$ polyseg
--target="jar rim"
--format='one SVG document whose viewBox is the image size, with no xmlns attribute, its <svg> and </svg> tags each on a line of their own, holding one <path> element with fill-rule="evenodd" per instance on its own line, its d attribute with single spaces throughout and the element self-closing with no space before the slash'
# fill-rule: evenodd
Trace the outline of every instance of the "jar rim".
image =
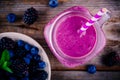
<svg viewBox="0 0 120 80">
<path fill-rule="evenodd" d="M 63 18 L 66 15 L 70 14 L 71 12 L 79 12 L 80 13 L 80 11 L 67 11 L 59 16 L 57 17 L 57 19 L 53 22 L 53 24 L 51 25 L 52 28 L 51 29 L 50 31 L 51 31 L 51 37 L 50 40 L 51 40 L 51 42 L 54 49 L 54 48 L 57 54 L 60 56 L 64 58 L 73 59 L 77 60 L 77 59 L 82 59 L 85 58 L 90 55 L 94 49 L 97 43 L 97 35 L 98 33 L 97 33 L 97 30 L 96 27 L 94 29 L 96 33 L 96 39 L 93 48 L 89 51 L 89 53 L 85 54 L 86 55 L 80 56 L 80 57 L 73 57 L 66 54 L 64 54 L 64 52 L 61 51 L 58 46 L 56 46 L 57 42 L 54 41 L 54 38 L 55 36 L 54 35 L 55 35 L 54 33 L 55 33 L 55 29 L 56 27 L 55 26 L 60 18 L 60 19 Z M 85 19 L 87 19 L 87 20 L 90 19 L 90 17 L 93 17 L 88 15 L 89 17 L 86 17 L 83 15 L 82 17 L 84 16 Z M 98 24 L 95 23 L 94 26 L 97 26 Z M 86 16 L 87 14 L 85 14 Z M 54 27 L 55 27 L 55 28 Z"/>
</svg>

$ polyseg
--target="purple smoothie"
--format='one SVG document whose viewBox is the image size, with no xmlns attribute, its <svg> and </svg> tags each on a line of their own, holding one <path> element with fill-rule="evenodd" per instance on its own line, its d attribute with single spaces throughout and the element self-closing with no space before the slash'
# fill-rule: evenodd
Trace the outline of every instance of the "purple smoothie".
<svg viewBox="0 0 120 80">
<path fill-rule="evenodd" d="M 62 22 L 61 23 L 56 30 L 56 41 L 57 45 L 62 52 L 67 55 L 73 57 L 80 57 L 85 55 L 90 52 L 93 48 L 95 44 L 96 40 L 96 34 L 95 30 L 93 26 L 89 27 L 89 29 L 87 30 L 85 35 L 80 38 L 80 34 L 77 33 L 77 30 L 80 29 L 81 25 L 87 22 L 88 21 L 84 18 L 79 16 L 73 16 L 68 18 Z"/>
</svg>

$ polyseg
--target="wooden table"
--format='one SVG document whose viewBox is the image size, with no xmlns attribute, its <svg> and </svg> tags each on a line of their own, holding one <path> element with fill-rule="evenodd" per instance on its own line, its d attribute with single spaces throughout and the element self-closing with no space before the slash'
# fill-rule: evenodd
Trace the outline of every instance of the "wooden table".
<svg viewBox="0 0 120 80">
<path fill-rule="evenodd" d="M 120 66 L 118 66 L 108 67 L 100 63 L 101 57 L 102 55 L 107 53 L 109 51 L 114 50 L 118 53 L 120 54 L 120 1 L 118 0 L 68 0 L 68 2 L 66 2 L 60 3 L 59 7 L 55 8 L 51 8 L 46 4 L 48 4 L 48 0 L 0 0 L 0 33 L 5 32 L 17 32 L 25 34 L 32 37 L 33 38 L 39 42 L 45 50 L 46 51 L 50 61 L 52 70 L 52 75 L 51 80 L 120 80 Z M 84 65 L 73 68 L 66 68 L 60 64 L 56 58 L 55 58 L 50 50 L 47 45 L 43 35 L 43 31 L 45 26 L 49 21 L 51 19 L 57 14 L 66 9 L 72 6 L 77 6 L 75 5 L 79 5 L 87 7 L 91 12 L 91 13 L 95 14 L 100 8 L 104 7 L 108 8 L 111 12 L 111 19 L 107 21 L 106 25 L 105 23 L 103 29 L 106 35 L 107 41 L 107 43 L 105 47 L 100 53 L 100 55 L 98 55 L 94 58 Z M 39 12 L 39 19 L 33 25 L 27 26 L 23 24 L 22 18 L 25 10 L 31 7 L 32 7 L 36 8 Z M 85 71 L 86 70 L 85 66 L 88 64 L 94 64 L 97 66 L 97 70 L 98 70 L 94 75 L 90 74 Z M 9 13 L 14 13 L 16 14 L 18 18 L 16 22 L 14 23 L 8 23 L 6 19 L 6 15 Z M 27 28 L 28 27 L 30 28 Z"/>
</svg>

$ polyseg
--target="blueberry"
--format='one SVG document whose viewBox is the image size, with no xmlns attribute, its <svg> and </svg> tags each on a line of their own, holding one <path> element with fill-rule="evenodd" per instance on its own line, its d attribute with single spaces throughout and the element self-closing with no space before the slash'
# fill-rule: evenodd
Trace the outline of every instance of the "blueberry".
<svg viewBox="0 0 120 80">
<path fill-rule="evenodd" d="M 14 77 L 10 77 L 10 80 L 18 80 Z"/>
<path fill-rule="evenodd" d="M 53 8 L 57 7 L 58 5 L 58 0 L 50 0 L 49 2 L 49 6 Z"/>
<path fill-rule="evenodd" d="M 30 53 L 26 55 L 26 58 L 32 59 L 32 55 Z"/>
<path fill-rule="evenodd" d="M 27 51 L 29 51 L 31 49 L 31 45 L 27 43 L 26 42 L 25 46 L 24 46 Z"/>
<path fill-rule="evenodd" d="M 88 65 L 87 69 L 88 73 L 94 74 L 96 71 L 96 66 L 94 65 Z"/>
<path fill-rule="evenodd" d="M 29 80 L 29 78 L 27 77 L 25 77 L 20 80 Z"/>
<path fill-rule="evenodd" d="M 20 47 L 24 46 L 25 42 L 22 40 L 18 40 L 17 43 L 19 47 Z"/>
<path fill-rule="evenodd" d="M 29 65 L 30 63 L 30 59 L 28 58 L 24 58 L 24 61 L 27 62 L 25 63 Z"/>
<path fill-rule="evenodd" d="M 43 68 L 42 69 L 46 67 L 46 63 L 43 61 L 41 62 L 39 62 L 39 68 Z"/>
<path fill-rule="evenodd" d="M 36 47 L 32 47 L 31 50 L 31 54 L 33 55 L 37 55 L 39 51 L 40 50 Z"/>
<path fill-rule="evenodd" d="M 13 13 L 9 13 L 7 16 L 7 18 L 8 22 L 12 23 L 15 22 L 16 18 L 16 15 Z"/>
<path fill-rule="evenodd" d="M 10 57 L 13 57 L 14 56 L 14 52 L 11 50 L 9 50 Z"/>
<path fill-rule="evenodd" d="M 35 55 L 34 58 L 36 61 L 39 61 L 41 57 L 39 56 L 41 55 Z"/>
</svg>

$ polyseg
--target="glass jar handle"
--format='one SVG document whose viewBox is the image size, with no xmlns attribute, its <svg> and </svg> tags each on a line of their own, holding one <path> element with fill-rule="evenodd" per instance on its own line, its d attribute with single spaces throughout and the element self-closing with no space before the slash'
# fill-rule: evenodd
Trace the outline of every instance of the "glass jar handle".
<svg viewBox="0 0 120 80">
<path fill-rule="evenodd" d="M 102 28 L 102 25 L 111 17 L 110 12 L 107 12 L 107 13 L 103 15 L 99 21 L 97 21 L 101 26 L 100 27 Z"/>
</svg>

